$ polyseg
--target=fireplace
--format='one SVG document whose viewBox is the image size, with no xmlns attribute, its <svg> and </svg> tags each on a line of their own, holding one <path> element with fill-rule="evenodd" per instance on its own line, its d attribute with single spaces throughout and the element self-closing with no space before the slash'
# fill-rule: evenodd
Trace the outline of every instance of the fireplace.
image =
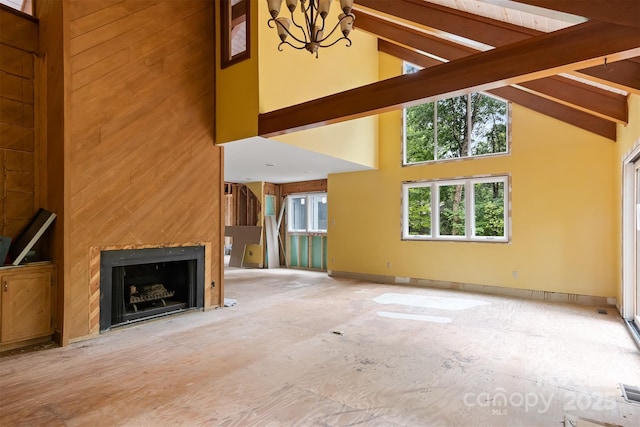
<svg viewBox="0 0 640 427">
<path fill-rule="evenodd" d="M 100 258 L 100 331 L 104 332 L 113 327 L 203 307 L 204 303 L 204 246 L 188 246 L 176 247 L 102 251 Z"/>
</svg>

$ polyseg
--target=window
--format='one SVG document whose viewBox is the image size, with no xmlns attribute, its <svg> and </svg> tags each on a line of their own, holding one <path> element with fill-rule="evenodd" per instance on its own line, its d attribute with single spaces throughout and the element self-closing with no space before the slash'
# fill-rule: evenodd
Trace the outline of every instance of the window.
<svg viewBox="0 0 640 427">
<path fill-rule="evenodd" d="M 221 68 L 223 69 L 231 65 L 249 58 L 250 54 L 250 4 L 249 0 L 221 0 Z"/>
<path fill-rule="evenodd" d="M 463 179 L 443 181 L 430 181 L 403 184 L 403 228 L 402 239 L 439 240 L 508 241 L 508 176 L 503 176 Z"/>
<path fill-rule="evenodd" d="M 30 15 L 33 15 L 33 9 L 32 0 L 0 0 L 0 4 L 3 4 L 17 10 Z"/>
<path fill-rule="evenodd" d="M 405 165 L 433 161 L 502 153 L 507 153 L 507 140 L 508 106 L 506 102 L 481 93 L 470 94 L 427 103 L 404 109 L 403 119 L 404 125 L 403 161 Z M 405 73 L 417 72 L 420 68 L 405 62 Z"/>
<path fill-rule="evenodd" d="M 323 233 L 327 231 L 328 220 L 327 197 L 327 193 L 314 193 L 310 194 L 302 194 L 289 196 L 288 207 L 288 232 L 318 232 Z"/>
</svg>

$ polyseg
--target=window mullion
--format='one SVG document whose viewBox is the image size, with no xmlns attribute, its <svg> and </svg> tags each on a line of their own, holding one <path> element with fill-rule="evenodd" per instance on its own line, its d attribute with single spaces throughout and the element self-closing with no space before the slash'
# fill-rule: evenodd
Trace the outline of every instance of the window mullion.
<svg viewBox="0 0 640 427">
<path fill-rule="evenodd" d="M 470 157 L 471 155 L 471 134 L 472 130 L 471 115 L 471 94 L 467 94 L 467 109 L 466 113 L 467 131 L 466 137 L 467 141 L 467 156 Z"/>
<path fill-rule="evenodd" d="M 433 158 L 434 160 L 438 160 L 438 102 L 434 100 L 433 126 L 434 132 L 433 137 L 434 141 L 433 154 Z"/>
<path fill-rule="evenodd" d="M 510 192 L 509 181 L 508 177 L 503 177 L 503 201 L 504 205 L 503 212 L 503 218 L 504 230 L 503 237 L 507 240 L 509 240 L 510 232 L 509 214 L 510 196 Z"/>
<path fill-rule="evenodd" d="M 309 233 L 312 227 L 311 226 L 311 220 L 312 222 L 311 213 L 312 215 L 311 208 L 311 201 L 309 195 L 305 195 L 306 205 L 306 209 L 307 213 L 306 218 L 306 232 Z"/>
<path fill-rule="evenodd" d="M 439 201 L 440 197 L 439 192 L 439 188 L 436 183 L 431 183 L 431 193 L 432 191 L 431 201 L 432 207 L 431 205 L 432 213 L 431 217 L 432 223 L 432 235 L 434 239 L 440 238 L 440 226 L 439 228 L 440 220 Z"/>
<path fill-rule="evenodd" d="M 465 191 L 467 195 L 468 199 L 468 203 L 466 205 L 467 223 L 466 231 L 467 229 L 467 239 L 472 239 L 475 234 L 475 193 L 474 183 L 472 180 L 468 180 L 465 184 L 469 187 Z"/>
</svg>

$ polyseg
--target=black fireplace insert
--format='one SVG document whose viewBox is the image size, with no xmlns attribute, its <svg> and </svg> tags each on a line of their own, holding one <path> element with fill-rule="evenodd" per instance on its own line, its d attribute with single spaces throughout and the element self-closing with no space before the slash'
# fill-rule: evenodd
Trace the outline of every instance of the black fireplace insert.
<svg viewBox="0 0 640 427">
<path fill-rule="evenodd" d="M 100 280 L 100 331 L 104 332 L 113 327 L 196 308 L 202 308 L 204 304 L 204 246 L 180 247 L 101 251 Z"/>
</svg>

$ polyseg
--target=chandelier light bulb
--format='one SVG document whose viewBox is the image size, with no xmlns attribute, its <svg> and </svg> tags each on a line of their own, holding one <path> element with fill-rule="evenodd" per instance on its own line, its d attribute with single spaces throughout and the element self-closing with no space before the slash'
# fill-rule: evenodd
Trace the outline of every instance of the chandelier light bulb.
<svg viewBox="0 0 640 427">
<path fill-rule="evenodd" d="M 325 19 L 329 12 L 331 3 L 331 0 L 319 0 L 318 3 L 318 11 L 323 20 Z"/>
<path fill-rule="evenodd" d="M 280 17 L 276 19 L 277 25 L 276 24 L 278 35 L 283 43 L 286 39 L 289 33 L 289 29 L 291 25 L 292 21 L 288 18 L 282 17 Z"/>
<path fill-rule="evenodd" d="M 353 0 L 340 0 L 341 8 L 343 12 L 347 15 L 349 15 L 351 12 L 353 5 Z"/>
<path fill-rule="evenodd" d="M 287 7 L 290 12 L 293 12 L 297 6 L 298 0 L 286 0 Z"/>
<path fill-rule="evenodd" d="M 279 14 L 283 0 L 267 0 L 268 4 L 268 9 L 273 19 L 277 18 Z"/>
<path fill-rule="evenodd" d="M 339 15 L 340 24 L 342 33 L 344 37 L 348 37 L 353 27 L 354 18 L 353 15 L 347 15 L 343 13 Z"/>
</svg>

